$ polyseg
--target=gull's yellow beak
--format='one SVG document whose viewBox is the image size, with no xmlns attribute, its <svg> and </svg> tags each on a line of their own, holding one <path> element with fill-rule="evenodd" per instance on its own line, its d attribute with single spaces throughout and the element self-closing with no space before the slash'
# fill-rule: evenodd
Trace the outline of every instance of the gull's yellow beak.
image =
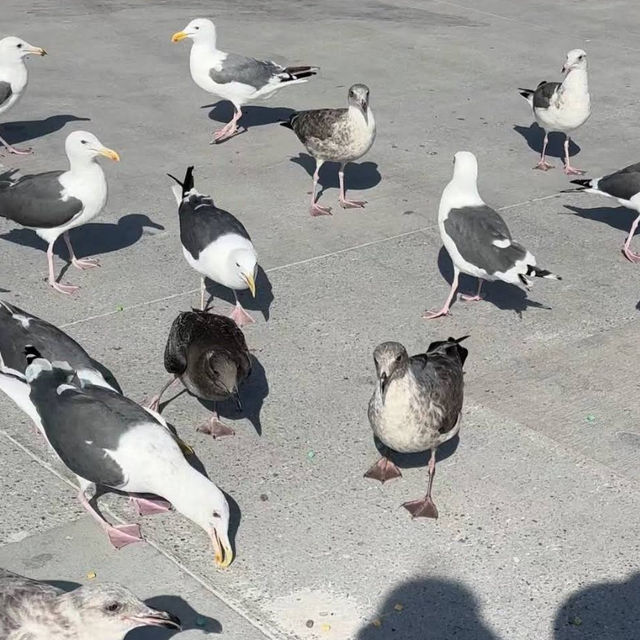
<svg viewBox="0 0 640 640">
<path fill-rule="evenodd" d="M 246 282 L 249 289 L 253 297 L 255 297 L 255 292 L 256 290 L 255 283 L 254 279 L 252 275 L 244 274 L 242 274 L 242 276 Z"/>
<path fill-rule="evenodd" d="M 97 151 L 102 155 L 116 162 L 120 162 L 120 157 L 118 153 L 115 151 L 111 149 L 104 147 Z"/>
<path fill-rule="evenodd" d="M 188 37 L 187 33 L 183 31 L 180 31 L 173 34 L 171 40 L 174 43 L 180 42 L 182 40 Z"/>
<path fill-rule="evenodd" d="M 211 537 L 215 553 L 214 557 L 216 565 L 217 565 L 221 568 L 227 568 L 232 562 L 234 558 L 233 549 L 226 543 L 221 542 L 220 538 L 215 528 L 211 536 Z"/>
<path fill-rule="evenodd" d="M 31 47 L 28 51 L 28 53 L 36 55 L 43 56 L 47 55 L 47 53 L 43 48 L 37 47 Z"/>
</svg>

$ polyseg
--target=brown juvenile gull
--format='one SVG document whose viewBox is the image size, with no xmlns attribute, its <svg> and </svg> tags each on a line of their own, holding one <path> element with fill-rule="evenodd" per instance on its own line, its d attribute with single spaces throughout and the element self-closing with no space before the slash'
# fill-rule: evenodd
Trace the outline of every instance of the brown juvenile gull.
<svg viewBox="0 0 640 640">
<path fill-rule="evenodd" d="M 389 449 L 403 453 L 414 453 L 431 450 L 428 471 L 429 477 L 427 493 L 424 498 L 402 504 L 415 517 L 438 518 L 438 512 L 431 495 L 436 463 L 436 452 L 438 447 L 455 436 L 460 428 L 460 417 L 463 401 L 463 366 L 469 351 L 458 344 L 469 336 L 431 343 L 426 353 L 409 357 L 404 346 L 396 342 L 384 342 L 373 350 L 377 376 L 377 384 L 369 404 L 368 417 L 375 436 Z M 385 455 L 366 472 L 364 476 L 384 482 L 402 475 L 399 468 Z"/>
<path fill-rule="evenodd" d="M 199 398 L 213 402 L 234 398 L 240 409 L 241 405 L 238 393 L 238 388 L 251 372 L 251 357 L 243 333 L 232 319 L 203 311 L 194 310 L 180 313 L 172 324 L 166 345 L 164 359 L 165 370 L 173 376 L 150 402 L 150 409 L 157 411 L 162 394 L 178 379 L 182 382 L 188 392 Z M 207 423 L 197 429 L 216 437 L 234 435 L 234 430 L 221 422 L 215 407 L 211 417 Z"/>
<path fill-rule="evenodd" d="M 362 84 L 355 84 L 348 91 L 348 107 L 340 109 L 322 109 L 297 112 L 292 114 L 287 122 L 280 124 L 293 130 L 309 152 L 316 160 L 316 167 L 313 177 L 313 184 L 310 213 L 314 216 L 331 214 L 330 208 L 320 206 L 316 201 L 316 191 L 320 168 L 325 161 L 340 162 L 339 177 L 340 190 L 339 201 L 343 208 L 363 208 L 367 201 L 353 201 L 346 198 L 344 183 L 344 168 L 347 163 L 352 162 L 365 155 L 373 144 L 376 133 L 376 125 L 370 105 L 368 87 Z"/>
<path fill-rule="evenodd" d="M 180 620 L 173 614 L 149 607 L 135 596 L 130 590 L 118 584 L 108 583 L 99 583 L 81 586 L 69 592 L 39 581 L 27 578 L 0 568 L 0 639 L 5 640 L 108 640 L 121 640 L 133 629 L 145 626 L 153 626 L 181 630 Z"/>
<path fill-rule="evenodd" d="M 46 55 L 46 51 L 40 47 L 36 47 L 15 36 L 9 36 L 0 40 L 0 115 L 11 109 L 22 96 L 27 86 L 28 80 L 28 71 L 24 60 L 30 55 L 37 55 L 42 56 Z M 0 142 L 10 154 L 28 154 L 32 150 L 15 148 L 0 137 Z"/>
</svg>

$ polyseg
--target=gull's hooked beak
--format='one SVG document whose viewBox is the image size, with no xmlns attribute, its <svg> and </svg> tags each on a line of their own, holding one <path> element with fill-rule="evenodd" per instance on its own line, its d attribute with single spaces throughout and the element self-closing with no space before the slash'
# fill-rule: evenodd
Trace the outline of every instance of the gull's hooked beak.
<svg viewBox="0 0 640 640">
<path fill-rule="evenodd" d="M 185 31 L 181 31 L 174 33 L 171 38 L 172 43 L 176 43 L 180 41 L 189 37 L 189 33 L 188 35 Z"/>
<path fill-rule="evenodd" d="M 116 162 L 120 162 L 120 157 L 118 153 L 115 151 L 111 149 L 104 147 L 103 147 L 98 150 L 99 154 L 104 156 Z"/>
<path fill-rule="evenodd" d="M 564 65 L 563 66 L 561 72 L 564 74 L 568 72 L 569 70 L 569 69 L 566 64 Z"/>
<path fill-rule="evenodd" d="M 242 274 L 242 276 L 246 283 L 253 297 L 255 298 L 255 290 L 256 292 L 255 281 L 253 275 L 246 274 Z"/>
<path fill-rule="evenodd" d="M 182 624 L 178 617 L 170 613 L 149 608 L 149 613 L 145 615 L 133 616 L 130 619 L 143 625 L 162 627 L 170 629 L 182 630 Z"/>
<path fill-rule="evenodd" d="M 211 538 L 215 554 L 214 556 L 215 562 L 220 568 L 227 568 L 232 562 L 234 558 L 233 550 L 232 549 L 228 542 L 222 542 L 217 531 L 214 528 Z"/>
<path fill-rule="evenodd" d="M 380 392 L 384 402 L 384 394 L 386 387 L 388 379 L 386 372 L 381 372 L 379 379 Z"/>
<path fill-rule="evenodd" d="M 26 51 L 30 54 L 36 55 L 43 56 L 47 55 L 47 53 L 43 48 L 37 47 L 31 47 Z"/>
</svg>

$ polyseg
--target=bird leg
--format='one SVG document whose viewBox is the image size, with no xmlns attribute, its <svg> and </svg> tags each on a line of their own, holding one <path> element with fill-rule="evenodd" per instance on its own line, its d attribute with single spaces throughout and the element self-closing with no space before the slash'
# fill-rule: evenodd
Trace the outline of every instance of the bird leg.
<svg viewBox="0 0 640 640">
<path fill-rule="evenodd" d="M 427 494 L 423 499 L 407 502 L 401 505 L 410 512 L 413 518 L 420 517 L 438 518 L 438 511 L 432 499 L 431 495 L 433 480 L 435 475 L 436 461 L 436 450 L 432 448 L 428 469 L 428 473 L 429 477 Z"/>
<path fill-rule="evenodd" d="M 219 130 L 214 132 L 212 143 L 218 143 L 228 139 L 237 134 L 238 130 L 237 123 L 242 115 L 241 109 L 234 104 L 234 114 L 230 122 Z"/>
<path fill-rule="evenodd" d="M 148 499 L 130 495 L 130 504 L 133 505 L 140 516 L 149 515 L 170 511 L 171 505 L 168 501 L 160 498 L 154 499 Z"/>
<path fill-rule="evenodd" d="M 111 543 L 115 548 L 119 549 L 129 544 L 142 541 L 139 525 L 135 524 L 131 525 L 120 525 L 114 526 L 108 523 L 91 505 L 85 494 L 83 489 L 80 489 L 78 496 L 79 501 L 92 518 L 105 530 Z"/>
<path fill-rule="evenodd" d="M 200 432 L 210 434 L 215 439 L 222 437 L 235 435 L 235 431 L 220 421 L 218 413 L 214 410 L 209 420 L 205 423 L 197 427 L 197 431 Z"/>
<path fill-rule="evenodd" d="M 584 170 L 580 170 L 571 166 L 570 162 L 569 151 L 570 139 L 568 135 L 566 135 L 564 145 L 565 158 L 564 173 L 568 175 L 582 175 L 586 172 Z"/>
<path fill-rule="evenodd" d="M 622 249 L 623 255 L 631 262 L 636 263 L 640 262 L 640 255 L 639 255 L 630 250 L 630 245 L 637 228 L 640 221 L 640 215 L 634 221 L 631 227 L 627 238 Z"/>
<path fill-rule="evenodd" d="M 460 298 L 466 301 L 479 301 L 483 299 L 480 294 L 483 283 L 483 279 L 478 279 L 478 287 L 477 292 L 475 296 L 471 296 L 466 294 L 461 294 Z"/>
<path fill-rule="evenodd" d="M 77 291 L 79 288 L 78 286 L 62 284 L 56 281 L 55 277 L 53 261 L 53 247 L 55 243 L 55 239 L 48 245 L 47 254 L 49 272 L 48 281 L 49 285 L 55 289 L 55 290 L 65 294 L 70 295 Z"/>
<path fill-rule="evenodd" d="M 160 389 L 159 393 L 152 397 L 152 398 L 146 406 L 153 411 L 158 412 L 160 400 L 163 394 L 178 380 L 178 376 L 174 376 Z"/>
<path fill-rule="evenodd" d="M 77 268 L 83 270 L 94 268 L 100 266 L 99 260 L 95 259 L 77 259 L 73 250 L 68 232 L 64 232 L 63 237 L 65 242 L 68 250 L 72 265 Z"/>
<path fill-rule="evenodd" d="M 0 142 L 9 153 L 19 155 L 28 155 L 33 153 L 32 149 L 30 148 L 25 149 L 21 149 L 14 147 L 8 143 L 0 136 Z"/>
<path fill-rule="evenodd" d="M 457 268 L 454 268 L 454 276 L 449 295 L 444 305 L 441 310 L 434 312 L 430 311 L 426 311 L 422 313 L 422 318 L 427 319 L 434 319 L 443 316 L 450 315 L 450 306 L 458 286 L 459 272 Z"/>
<path fill-rule="evenodd" d="M 319 178 L 319 170 L 323 163 L 323 161 L 316 159 L 316 168 L 313 175 L 313 184 L 311 196 L 311 205 L 310 212 L 312 216 L 331 215 L 331 208 L 322 206 L 316 203 L 316 191 Z"/>
<path fill-rule="evenodd" d="M 546 150 L 548 143 L 548 134 L 545 130 L 545 134 L 543 142 L 543 146 L 542 150 L 541 157 L 537 165 L 532 168 L 537 169 L 544 171 L 546 171 L 551 168 L 554 168 L 554 165 L 546 162 Z"/>
<path fill-rule="evenodd" d="M 238 300 L 237 295 L 234 290 L 234 295 L 236 300 L 236 304 L 234 309 L 229 317 L 240 327 L 250 324 L 255 323 L 255 321 L 250 314 L 245 311 Z"/>
<path fill-rule="evenodd" d="M 364 474 L 364 477 L 377 480 L 384 484 L 386 481 L 397 478 L 402 477 L 402 474 L 400 470 L 390 458 L 384 455 Z"/>
<path fill-rule="evenodd" d="M 344 185 L 344 169 L 345 165 L 343 163 L 340 167 L 338 175 L 339 175 L 339 180 L 340 190 L 339 201 L 342 208 L 364 208 L 366 201 L 357 201 L 347 200 Z"/>
</svg>

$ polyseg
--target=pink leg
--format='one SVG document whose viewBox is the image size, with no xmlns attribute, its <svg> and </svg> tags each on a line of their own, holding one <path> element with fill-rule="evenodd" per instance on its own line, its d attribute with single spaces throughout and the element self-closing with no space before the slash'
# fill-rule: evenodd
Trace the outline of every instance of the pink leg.
<svg viewBox="0 0 640 640">
<path fill-rule="evenodd" d="M 482 300 L 482 298 L 480 294 L 483 283 L 483 279 L 478 279 L 478 287 L 477 292 L 475 296 L 472 296 L 464 294 L 461 295 L 461 299 L 465 300 L 466 301 L 478 301 Z"/>
<path fill-rule="evenodd" d="M 149 515 L 166 512 L 170 510 L 171 504 L 167 501 L 163 499 L 147 499 L 135 496 L 130 496 L 130 502 L 136 509 L 140 516 Z"/>
<path fill-rule="evenodd" d="M 65 294 L 70 295 L 79 289 L 79 286 L 67 285 L 56 282 L 53 261 L 53 247 L 55 243 L 55 240 L 49 244 L 47 251 L 47 255 L 49 271 L 49 276 L 48 281 L 49 285 L 55 289 L 55 290 Z"/>
<path fill-rule="evenodd" d="M 147 405 L 148 408 L 154 411 L 158 412 L 160 400 L 162 396 L 174 383 L 178 381 L 178 377 L 174 376 L 163 386 L 157 395 L 153 396 L 149 403 Z"/>
<path fill-rule="evenodd" d="M 226 124 L 223 128 L 215 132 L 212 142 L 217 143 L 230 138 L 238 133 L 237 123 L 242 115 L 241 109 L 234 105 L 234 114 L 230 122 Z"/>
<path fill-rule="evenodd" d="M 324 207 L 316 203 L 316 194 L 317 186 L 319 178 L 319 171 L 323 163 L 323 161 L 316 159 L 316 168 L 313 177 L 313 185 L 311 197 L 311 205 L 310 212 L 312 216 L 331 215 L 331 208 Z"/>
<path fill-rule="evenodd" d="M 438 518 L 438 511 L 431 497 L 432 487 L 435 474 L 436 463 L 435 458 L 436 452 L 434 448 L 431 453 L 428 469 L 429 478 L 427 495 L 423 499 L 407 502 L 401 505 L 409 511 L 413 518 L 420 517 Z"/>
<path fill-rule="evenodd" d="M 339 171 L 339 179 L 340 189 L 339 202 L 343 208 L 364 208 L 366 201 L 357 201 L 347 200 L 344 185 L 344 165 L 341 165 Z"/>
<path fill-rule="evenodd" d="M 14 147 L 8 143 L 0 136 L 0 142 L 9 153 L 19 155 L 28 155 L 33 153 L 32 149 L 30 148 L 25 149 L 21 149 Z"/>
<path fill-rule="evenodd" d="M 422 317 L 426 319 L 434 319 L 443 316 L 450 315 L 449 310 L 454 296 L 457 289 L 458 285 L 459 272 L 457 268 L 454 268 L 454 277 L 449 295 L 442 309 L 436 312 L 432 312 L 428 311 L 423 312 Z"/>
<path fill-rule="evenodd" d="M 92 518 L 105 530 L 112 545 L 118 549 L 132 543 L 142 541 L 139 525 L 121 525 L 115 526 L 111 525 L 102 517 L 97 512 L 91 505 L 83 490 L 80 490 L 78 497 L 79 501 Z"/>
<path fill-rule="evenodd" d="M 236 303 L 235 307 L 230 316 L 239 327 L 254 323 L 255 321 L 252 316 L 247 313 L 236 298 Z"/>
<path fill-rule="evenodd" d="M 546 162 L 546 150 L 548 142 L 548 135 L 545 130 L 545 134 L 543 143 L 543 147 L 540 160 L 536 166 L 534 166 L 534 169 L 538 169 L 543 171 L 547 171 L 549 169 L 555 166 Z"/>
<path fill-rule="evenodd" d="M 220 421 L 217 411 L 213 411 L 209 420 L 204 424 L 197 427 L 197 431 L 209 434 L 215 439 L 222 437 L 235 435 L 235 431 Z"/>
<path fill-rule="evenodd" d="M 65 242 L 71 259 L 72 265 L 77 268 L 83 270 L 94 268 L 100 266 L 98 259 L 77 259 L 73 250 L 68 232 L 64 232 L 63 237 Z"/>
<path fill-rule="evenodd" d="M 630 246 L 632 240 L 637 228 L 640 221 L 640 215 L 634 221 L 631 228 L 628 236 L 626 240 L 622 251 L 625 257 L 630 261 L 636 263 L 640 262 L 640 255 L 637 254 L 631 251 Z"/>
<path fill-rule="evenodd" d="M 564 144 L 565 160 L 564 173 L 568 175 L 584 175 L 585 171 L 572 167 L 570 163 L 569 151 L 570 139 L 568 135 L 566 135 Z"/>
</svg>

